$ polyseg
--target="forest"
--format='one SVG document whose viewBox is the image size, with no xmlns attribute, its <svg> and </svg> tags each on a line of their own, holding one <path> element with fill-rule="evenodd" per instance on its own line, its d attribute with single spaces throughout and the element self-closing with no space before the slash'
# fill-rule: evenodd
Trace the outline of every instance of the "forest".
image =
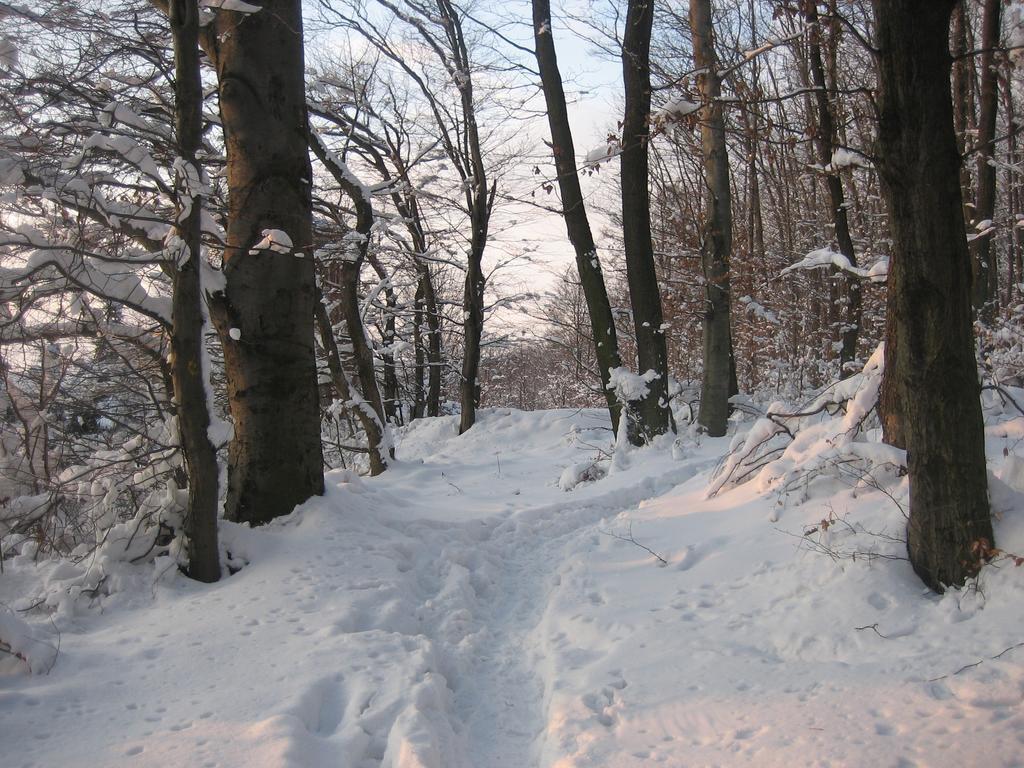
<svg viewBox="0 0 1024 768">
<path fill-rule="evenodd" d="M 1024 146 L 1024 2 L 1009 0 L 583 0 L 494 3 L 489 0 L 38 0 L 0 4 L 0 738 L 20 765 L 230 765 L 452 768 L 683 765 L 1015 764 L 1024 735 L 1024 570 Z"/>
</svg>

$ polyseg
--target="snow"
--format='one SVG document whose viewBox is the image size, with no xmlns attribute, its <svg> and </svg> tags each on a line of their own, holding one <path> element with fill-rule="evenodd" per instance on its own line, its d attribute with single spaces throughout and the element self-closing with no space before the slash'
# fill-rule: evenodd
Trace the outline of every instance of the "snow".
<svg viewBox="0 0 1024 768">
<path fill-rule="evenodd" d="M 845 148 L 835 148 L 830 162 L 825 171 L 832 172 L 839 171 L 846 168 L 871 168 L 871 164 L 865 156 Z"/>
<path fill-rule="evenodd" d="M 754 316 L 774 325 L 779 325 L 780 321 L 777 315 L 749 296 L 742 296 L 739 300 L 744 309 Z"/>
<path fill-rule="evenodd" d="M 455 416 L 418 420 L 397 434 L 398 462 L 377 479 L 337 471 L 328 477 L 328 492 L 274 524 L 257 529 L 222 522 L 223 544 L 241 570 L 213 586 L 188 582 L 168 563 L 106 563 L 110 577 L 95 594 L 70 587 L 91 562 L 34 561 L 30 551 L 4 563 L 0 600 L 19 616 L 10 637 L 31 636 L 60 650 L 49 674 L 30 674 L 18 657 L 0 659 L 0 734 L 5 765 L 66 767 L 198 765 L 313 768 L 531 768 L 739 765 L 1017 765 L 1024 736 L 1024 571 L 1008 563 L 985 569 L 978 589 L 935 596 L 925 592 L 892 540 L 904 521 L 894 501 L 905 501 L 906 478 L 888 477 L 883 491 L 822 476 L 782 504 L 751 482 L 706 497 L 710 477 L 734 438 L 685 437 L 637 450 L 623 470 L 587 479 L 585 467 L 606 464 L 612 437 L 603 411 L 526 412 L 482 409 L 476 426 L 460 438 Z M 1008 551 L 1024 551 L 1024 495 L 1014 489 L 1024 418 L 1010 416 L 987 433 L 993 485 L 997 540 Z M 820 418 L 806 452 L 827 433 L 835 437 L 868 407 L 877 358 L 856 381 L 822 397 L 852 399 L 849 413 Z M 43 593 L 59 598 L 60 612 L 23 611 Z M 870 454 L 879 444 L 862 435 L 850 441 Z M 879 557 L 839 556 L 871 544 Z M 579 481 L 566 491 L 559 480 L 570 475 Z"/>
<path fill-rule="evenodd" d="M 32 674 L 46 674 L 51 670 L 56 661 L 59 649 L 46 638 L 39 638 L 32 626 L 8 609 L 0 608 L 0 648 L 22 660 Z"/>
<path fill-rule="evenodd" d="M 701 109 L 702 104 L 690 100 L 684 97 L 678 97 L 668 101 L 662 108 L 655 113 L 655 117 L 663 119 L 670 118 L 681 118 L 694 113 Z"/>
<path fill-rule="evenodd" d="M 621 153 L 621 148 L 618 143 L 608 142 L 595 147 L 586 153 L 583 168 L 599 166 L 603 162 L 607 161 L 617 156 Z"/>
<path fill-rule="evenodd" d="M 289 235 L 281 229 L 265 229 L 261 231 L 262 239 L 248 252 L 255 255 L 261 251 L 268 250 L 278 253 L 290 253 L 293 249 L 293 243 Z"/>
<path fill-rule="evenodd" d="M 609 378 L 607 387 L 615 392 L 621 402 L 635 402 L 645 397 L 649 390 L 648 384 L 660 377 L 655 370 L 647 370 L 641 375 L 636 374 L 624 367 L 617 367 L 609 370 Z"/>
<path fill-rule="evenodd" d="M 200 0 L 199 4 L 201 8 L 210 9 L 220 9 L 248 14 L 255 13 L 261 10 L 260 6 L 247 3 L 242 0 Z"/>
<path fill-rule="evenodd" d="M 829 248 L 821 248 L 810 252 L 801 260 L 783 269 L 779 276 L 781 276 L 800 270 L 804 270 L 833 267 L 858 277 L 868 279 L 872 282 L 885 282 L 888 271 L 888 257 L 881 259 L 867 269 L 853 266 L 850 261 L 844 254 L 834 251 Z"/>
</svg>

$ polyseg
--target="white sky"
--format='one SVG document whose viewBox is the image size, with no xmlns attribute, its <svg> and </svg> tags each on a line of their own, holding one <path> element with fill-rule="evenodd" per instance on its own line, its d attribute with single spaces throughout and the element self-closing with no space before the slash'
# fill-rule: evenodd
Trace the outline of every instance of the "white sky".
<svg viewBox="0 0 1024 768">
<path fill-rule="evenodd" d="M 588 151 L 603 143 L 609 131 L 614 131 L 620 115 L 621 64 L 602 55 L 584 37 L 594 35 L 586 30 L 575 33 L 566 27 L 560 5 L 556 3 L 553 10 L 555 41 L 568 101 L 568 107 L 578 161 L 582 162 Z M 562 216 L 524 204 L 500 202 L 496 207 L 484 269 L 521 251 L 531 252 L 531 262 L 507 269 L 497 280 L 494 287 L 515 285 L 532 292 L 543 292 L 553 286 L 558 275 L 574 262 L 574 252 L 568 240 Z M 550 158 L 550 150 L 541 142 L 551 139 L 547 123 L 542 115 L 525 124 L 517 135 L 529 149 L 520 167 L 510 173 L 501 192 L 530 199 L 557 208 L 558 194 L 547 194 L 538 187 L 542 177 L 532 175 L 531 170 L 540 158 Z M 532 48 L 529 2 L 507 8 L 514 25 L 502 29 L 506 33 Z M 591 208 L 591 222 L 599 247 L 603 219 Z M 583 180 L 585 194 L 590 194 L 608 173 L 609 169 L 598 177 Z M 517 324 L 522 321 L 504 312 L 505 319 Z M 535 107 L 544 104 L 538 88 Z M 548 173 L 554 170 L 550 163 L 543 170 Z M 529 196 L 530 189 L 536 189 L 534 198 Z M 492 289 L 487 301 L 495 299 Z M 578 8 L 577 15 L 586 16 Z"/>
</svg>

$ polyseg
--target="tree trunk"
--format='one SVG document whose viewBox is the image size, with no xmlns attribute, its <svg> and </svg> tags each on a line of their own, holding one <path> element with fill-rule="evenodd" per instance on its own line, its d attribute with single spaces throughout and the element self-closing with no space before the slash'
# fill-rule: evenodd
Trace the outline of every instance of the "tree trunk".
<svg viewBox="0 0 1024 768">
<path fill-rule="evenodd" d="M 815 95 L 818 123 L 814 138 L 819 163 L 823 166 L 830 165 L 836 146 L 836 131 L 821 52 L 821 29 L 815 0 L 805 0 L 804 11 L 809 30 L 809 68 Z M 857 345 L 862 317 L 862 302 L 860 277 L 841 271 L 838 276 L 844 294 L 841 326 L 840 377 L 845 378 L 855 373 L 854 362 L 857 358 Z M 831 170 L 825 177 L 829 198 L 831 218 L 839 251 L 856 268 L 857 260 L 850 230 L 843 187 L 838 170 Z"/>
<path fill-rule="evenodd" d="M 382 381 L 381 396 L 384 415 L 387 421 L 393 424 L 401 424 L 403 418 L 399 393 L 399 388 L 393 349 L 396 337 L 397 298 L 387 273 L 379 259 L 372 253 L 367 250 L 367 260 L 384 285 L 383 289 L 387 311 L 382 334 Z"/>
<path fill-rule="evenodd" d="M 698 86 L 703 103 L 700 114 L 702 155 L 704 163 L 705 199 L 706 212 L 701 245 L 705 300 L 703 319 L 703 379 L 698 421 L 712 437 L 726 435 L 731 388 L 734 372 L 731 366 L 732 350 L 730 319 L 730 262 L 732 246 L 732 209 L 728 159 L 717 57 L 715 51 L 710 0 L 690 0 L 689 13 Z"/>
<path fill-rule="evenodd" d="M 620 423 L 621 405 L 616 394 L 609 386 L 611 370 L 621 366 L 614 320 L 577 173 L 575 148 L 567 113 L 566 102 L 554 44 L 549 0 L 533 0 L 533 16 L 536 56 L 547 108 L 548 120 L 552 138 L 552 147 L 567 232 L 575 252 L 577 268 L 587 306 L 601 381 L 611 420 L 613 432 L 617 435 Z"/>
<path fill-rule="evenodd" d="M 439 310 L 433 280 L 429 266 L 426 262 L 418 261 L 418 268 L 420 275 L 419 283 L 423 290 L 424 309 L 427 325 L 427 349 L 428 381 L 426 406 L 428 416 L 440 416 L 442 366 L 444 365 L 442 354 L 442 339 Z"/>
<path fill-rule="evenodd" d="M 480 401 L 479 371 L 483 325 L 483 301 L 485 282 L 482 270 L 482 253 L 486 234 L 480 239 L 479 248 L 474 243 L 469 252 L 463 296 L 464 336 L 464 351 L 460 385 L 460 401 L 461 411 L 459 433 L 464 433 L 474 425 L 476 420 L 476 411 Z M 471 217 L 474 234 L 481 225 L 486 233 L 486 224 L 480 224 L 476 215 Z"/>
<path fill-rule="evenodd" d="M 938 591 L 961 584 L 980 569 L 982 552 L 994 542 L 988 502 L 983 430 L 971 319 L 970 268 L 959 181 L 960 161 L 954 130 L 950 86 L 949 22 L 955 0 L 874 0 L 879 56 L 879 102 L 878 167 L 889 209 L 892 241 L 888 302 L 890 343 L 887 347 L 885 377 L 894 381 L 904 415 L 910 487 L 908 550 L 913 568 L 929 587 Z"/>
<path fill-rule="evenodd" d="M 955 58 L 952 70 L 952 82 L 954 121 L 954 126 L 960 152 L 964 153 L 967 147 L 967 135 L 974 122 L 970 71 L 969 66 L 967 29 L 968 23 L 966 3 L 961 2 L 956 5 L 953 15 L 953 23 L 951 36 Z M 961 163 L 961 184 L 963 190 L 971 189 L 970 171 L 967 163 Z M 972 220 L 974 215 L 968 215 L 967 219 Z M 968 202 L 972 209 L 974 205 Z"/>
<path fill-rule="evenodd" d="M 973 224 L 992 220 L 995 212 L 996 186 L 996 167 L 992 165 L 998 106 L 998 80 L 994 52 L 1000 41 L 1001 0 L 985 0 L 982 13 L 982 33 L 980 61 L 981 70 L 979 100 L 980 104 L 977 146 L 977 188 Z M 975 239 L 972 244 L 973 305 L 976 313 L 984 322 L 991 322 L 998 300 L 998 273 L 995 252 L 992 247 L 993 235 L 989 234 Z"/>
<path fill-rule="evenodd" d="M 459 91 L 464 123 L 462 127 L 462 144 L 470 175 L 466 182 L 466 200 L 471 229 L 463 301 L 464 331 L 464 351 L 460 389 L 460 435 L 471 428 L 476 421 L 476 410 L 480 401 L 479 371 L 484 317 L 485 278 L 482 267 L 482 258 L 487 242 L 490 217 L 497 189 L 495 181 L 489 186 L 482 151 L 476 116 L 476 105 L 473 93 L 472 68 L 460 20 L 461 14 L 449 0 L 437 0 L 438 11 L 443 19 L 457 77 L 456 82 Z"/>
<path fill-rule="evenodd" d="M 179 431 L 189 490 L 184 526 L 189 558 L 188 573 L 192 578 L 208 583 L 220 580 L 220 569 L 217 524 L 219 493 L 216 451 L 208 436 L 211 404 L 207 396 L 209 369 L 204 336 L 205 326 L 201 280 L 201 225 L 202 199 L 199 184 L 204 177 L 196 161 L 196 153 L 201 144 L 203 94 L 201 85 L 198 41 L 199 17 L 197 0 L 172 0 L 169 9 L 175 56 L 175 126 L 177 149 L 182 167 L 178 168 L 176 177 L 177 211 L 176 228 L 183 252 L 182 262 L 173 273 L 171 349 L 173 354 L 172 377 Z"/>
<path fill-rule="evenodd" d="M 365 399 L 356 396 L 354 389 L 342 364 L 334 331 L 329 314 L 321 296 L 319 296 L 315 310 L 317 326 L 322 346 L 325 351 L 329 370 L 334 387 L 347 412 L 355 415 L 367 436 L 370 473 L 374 476 L 381 474 L 387 467 L 389 456 L 385 450 L 383 426 L 377 413 Z"/>
<path fill-rule="evenodd" d="M 345 397 L 346 402 L 362 410 L 367 404 L 372 411 L 374 423 L 367 426 L 364 413 L 359 415 L 364 424 L 371 458 L 371 475 L 377 475 L 386 468 L 390 443 L 387 433 L 387 421 L 376 377 L 373 350 L 367 337 L 359 302 L 359 289 L 361 268 L 367 254 L 375 218 L 369 192 L 353 180 L 354 175 L 337 156 L 331 153 L 316 133 L 310 132 L 310 144 L 315 153 L 352 203 L 356 216 L 355 238 L 346 243 L 337 270 L 341 309 L 353 351 L 352 359 L 354 363 L 363 402 L 356 403 L 349 397 Z M 318 319 L 323 337 L 322 322 Z"/>
<path fill-rule="evenodd" d="M 426 416 L 426 395 L 425 376 L 427 369 L 423 328 L 424 320 L 424 289 L 422 281 L 418 281 L 414 298 L 413 331 L 414 363 L 413 376 L 413 399 L 412 420 Z"/>
<path fill-rule="evenodd" d="M 622 57 L 625 106 L 622 131 L 621 173 L 622 216 L 625 257 L 636 341 L 638 369 L 641 375 L 651 372 L 656 377 L 648 383 L 646 395 L 628 406 L 631 411 L 627 431 L 631 444 L 640 445 L 670 430 L 670 412 L 668 406 L 668 368 L 661 299 L 655 266 L 651 233 L 648 160 L 649 118 L 651 99 L 650 72 L 650 43 L 653 20 L 653 0 L 629 0 L 622 39 Z"/>
<path fill-rule="evenodd" d="M 235 433 L 230 447 L 226 516 L 229 520 L 260 524 L 287 513 L 324 487 L 313 324 L 315 295 L 311 209 L 311 169 L 308 155 L 301 8 L 298 0 L 266 0 L 260 11 L 250 14 L 218 9 L 213 23 L 221 114 L 227 156 L 228 222 L 224 266 L 227 288 L 214 304 L 214 318 L 223 343 L 229 402 Z M 255 249 L 266 229 L 283 231 L 295 246 Z"/>
</svg>

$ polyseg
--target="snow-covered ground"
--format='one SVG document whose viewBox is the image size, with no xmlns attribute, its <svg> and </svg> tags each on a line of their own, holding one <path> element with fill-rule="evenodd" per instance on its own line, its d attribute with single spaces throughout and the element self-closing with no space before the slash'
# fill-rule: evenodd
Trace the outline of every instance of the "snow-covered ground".
<svg viewBox="0 0 1024 768">
<path fill-rule="evenodd" d="M 52 670 L 28 674 L 22 661 L 8 657 L 0 669 L 0 765 L 13 767 L 140 766 L 347 768 L 511 768 L 589 766 L 1021 766 L 1024 762 L 1024 573 L 1009 561 L 986 568 L 976 588 L 939 597 L 926 592 L 901 557 L 902 512 L 885 492 L 826 477 L 812 478 L 789 496 L 766 493 L 750 483 L 706 499 L 711 473 L 729 446 L 729 439 L 669 442 L 629 454 L 605 477 L 564 490 L 611 441 L 601 413 L 566 411 L 527 413 L 491 410 L 462 438 L 453 417 L 418 421 L 400 435 L 398 465 L 377 479 L 333 473 L 327 493 L 274 525 L 254 530 L 225 524 L 224 543 L 245 568 L 214 586 L 191 583 L 165 564 L 132 566 L 110 597 L 60 601 L 52 622 L 25 612 L 40 640 L 60 645 Z M 14 608 L 76 573 L 69 565 L 5 563 L 0 601 Z M 1024 552 L 1024 494 L 993 480 L 998 543 L 1007 551 Z M 1009 479 L 1023 424 L 1014 422 L 988 432 L 993 471 Z M 906 481 L 893 478 L 883 488 L 900 501 Z"/>
</svg>

